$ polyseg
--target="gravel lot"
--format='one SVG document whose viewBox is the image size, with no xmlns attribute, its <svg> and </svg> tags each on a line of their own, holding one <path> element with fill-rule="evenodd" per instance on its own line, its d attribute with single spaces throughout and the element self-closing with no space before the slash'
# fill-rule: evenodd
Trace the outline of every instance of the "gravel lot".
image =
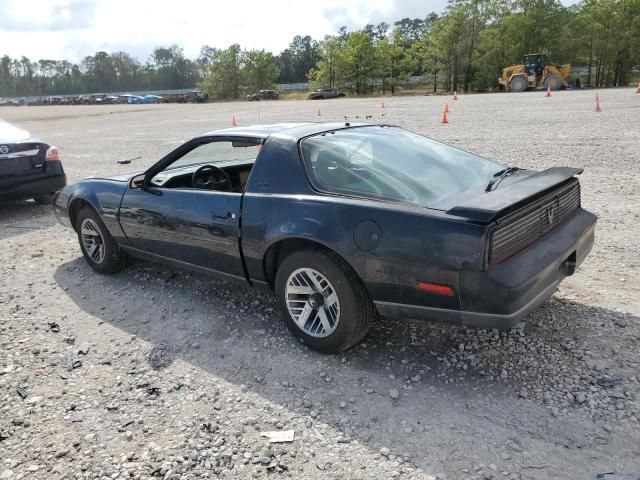
<svg viewBox="0 0 640 480">
<path fill-rule="evenodd" d="M 602 113 L 593 112 L 595 92 L 558 92 L 546 99 L 543 92 L 445 97 L 386 98 L 384 110 L 377 99 L 352 99 L 187 105 L 146 105 L 4 108 L 0 114 L 59 147 L 71 183 L 87 176 L 142 171 L 181 142 L 200 132 L 228 126 L 234 113 L 240 125 L 281 121 L 318 120 L 342 120 L 373 115 L 371 121 L 393 123 L 504 162 L 538 170 L 556 165 L 582 166 L 583 205 L 599 216 L 595 249 L 577 274 L 565 281 L 554 298 L 529 317 L 523 329 L 501 333 L 422 323 L 384 321 L 377 323 L 363 343 L 341 356 L 322 356 L 294 343 L 279 318 L 271 296 L 166 267 L 137 262 L 119 275 L 99 276 L 83 262 L 74 233 L 56 224 L 49 208 L 25 202 L 0 206 L 0 479 L 212 478 L 379 479 L 594 479 L 599 472 L 640 473 L 640 194 L 635 172 L 640 161 L 640 97 L 632 89 L 600 90 Z M 260 432 L 294 429 L 294 442 L 269 444 Z M 445 100 L 450 104 L 449 125 L 439 125 Z M 130 158 L 130 166 L 115 163 Z"/>
</svg>

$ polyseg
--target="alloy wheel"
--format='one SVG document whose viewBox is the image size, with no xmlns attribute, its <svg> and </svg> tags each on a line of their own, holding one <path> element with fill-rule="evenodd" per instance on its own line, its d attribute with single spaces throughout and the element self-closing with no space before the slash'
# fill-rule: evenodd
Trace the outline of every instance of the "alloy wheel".
<svg viewBox="0 0 640 480">
<path fill-rule="evenodd" d="M 105 246 L 103 237 L 98 226 L 95 221 L 90 218 L 86 218 L 81 225 L 81 235 L 83 246 L 88 257 L 96 264 L 100 264 L 104 261 L 105 255 Z"/>
<path fill-rule="evenodd" d="M 318 338 L 323 338 L 332 334 L 337 328 L 340 317 L 340 304 L 338 296 L 333 286 L 324 275 L 311 268 L 300 268 L 291 273 L 287 281 L 285 293 L 287 306 L 289 313 L 299 328 L 309 335 Z"/>
</svg>

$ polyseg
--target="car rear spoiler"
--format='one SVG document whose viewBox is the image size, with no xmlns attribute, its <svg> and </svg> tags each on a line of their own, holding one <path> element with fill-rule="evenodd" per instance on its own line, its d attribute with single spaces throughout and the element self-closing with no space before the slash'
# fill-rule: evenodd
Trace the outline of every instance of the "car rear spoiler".
<svg viewBox="0 0 640 480">
<path fill-rule="evenodd" d="M 543 171 L 533 174 L 519 181 L 507 185 L 501 186 L 490 192 L 475 193 L 460 199 L 460 203 L 446 211 L 447 214 L 465 218 L 480 223 L 489 223 L 502 214 L 516 209 L 534 197 L 541 195 L 569 179 L 582 173 L 584 169 L 565 167 L 553 167 Z"/>
</svg>

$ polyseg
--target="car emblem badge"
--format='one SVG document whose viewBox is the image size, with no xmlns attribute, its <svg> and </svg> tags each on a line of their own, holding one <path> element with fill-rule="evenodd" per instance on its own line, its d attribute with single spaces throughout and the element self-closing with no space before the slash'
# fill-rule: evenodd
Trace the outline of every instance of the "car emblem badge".
<svg viewBox="0 0 640 480">
<path fill-rule="evenodd" d="M 554 214 L 554 205 L 550 205 L 552 206 L 549 206 L 546 213 L 547 213 L 547 217 L 548 223 L 550 226 L 553 222 Z"/>
<path fill-rule="evenodd" d="M 0 154 L 5 154 L 9 152 L 9 147 L 7 145 L 3 145 L 1 146 L 0 147 Z"/>
</svg>

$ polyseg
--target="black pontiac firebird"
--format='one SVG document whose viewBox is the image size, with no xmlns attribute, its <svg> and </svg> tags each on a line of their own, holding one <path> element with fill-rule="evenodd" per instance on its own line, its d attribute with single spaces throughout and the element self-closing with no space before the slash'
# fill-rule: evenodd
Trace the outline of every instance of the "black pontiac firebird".
<svg viewBox="0 0 640 480">
<path fill-rule="evenodd" d="M 58 221 L 75 229 L 86 261 L 100 273 L 112 273 L 124 268 L 130 256 L 151 259 L 273 290 L 284 319 L 293 333 L 311 347 L 326 352 L 340 352 L 362 339 L 376 315 L 441 321 L 481 327 L 507 328 L 514 325 L 551 296 L 562 279 L 574 272 L 593 246 L 596 216 L 581 208 L 579 169 L 557 167 L 538 172 L 508 167 L 392 126 L 341 123 L 273 125 L 226 129 L 199 135 L 171 152 L 142 174 L 89 179 L 62 189 L 53 200 Z"/>
</svg>

